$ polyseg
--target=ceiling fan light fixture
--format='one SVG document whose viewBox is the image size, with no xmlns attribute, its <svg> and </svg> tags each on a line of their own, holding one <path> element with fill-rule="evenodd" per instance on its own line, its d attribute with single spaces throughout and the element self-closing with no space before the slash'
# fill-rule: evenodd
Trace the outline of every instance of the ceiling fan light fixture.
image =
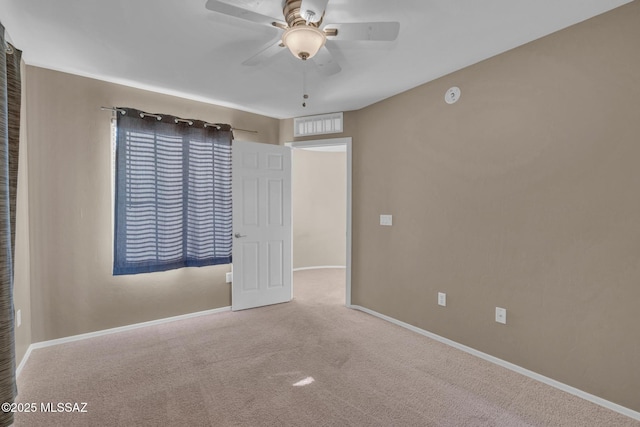
<svg viewBox="0 0 640 427">
<path fill-rule="evenodd" d="M 291 52 L 296 57 L 305 60 L 313 57 L 324 45 L 326 41 L 326 36 L 324 32 L 313 26 L 301 25 L 297 25 L 286 30 L 282 37 L 282 42 Z"/>
</svg>

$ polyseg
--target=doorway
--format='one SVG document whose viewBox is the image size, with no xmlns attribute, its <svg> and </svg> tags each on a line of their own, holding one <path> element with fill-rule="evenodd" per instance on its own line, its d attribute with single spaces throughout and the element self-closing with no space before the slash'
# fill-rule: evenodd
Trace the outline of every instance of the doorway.
<svg viewBox="0 0 640 427">
<path fill-rule="evenodd" d="M 293 247 L 294 257 L 294 269 L 345 266 L 345 300 L 347 308 L 351 306 L 351 213 L 352 205 L 351 194 L 352 140 L 350 137 L 285 143 L 294 149 L 293 164 L 294 243 Z M 303 165 L 310 166 L 310 171 L 316 168 L 316 176 L 296 175 L 296 156 Z M 296 210 L 296 190 L 308 192 L 302 201 L 309 206 L 299 206 Z M 298 232 L 296 238 L 296 224 L 301 224 L 308 229 L 308 235 Z M 335 220 L 336 227 L 332 228 L 331 222 L 335 215 L 343 215 L 339 220 Z M 332 170 L 325 170 L 335 165 L 335 172 L 344 176 L 332 176 Z M 313 212 L 313 203 L 322 208 L 317 212 Z M 312 191 L 320 200 L 308 199 L 308 195 L 313 196 Z M 327 187 L 334 186 L 333 188 L 321 188 L 326 181 Z M 327 200 L 326 206 L 317 204 Z M 313 165 L 315 157 L 319 164 Z M 342 165 L 330 162 L 344 162 Z"/>
</svg>

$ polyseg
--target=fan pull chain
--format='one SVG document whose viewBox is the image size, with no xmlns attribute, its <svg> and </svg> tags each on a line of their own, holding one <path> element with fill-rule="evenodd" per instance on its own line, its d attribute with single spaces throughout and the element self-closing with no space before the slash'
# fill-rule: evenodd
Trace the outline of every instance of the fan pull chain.
<svg viewBox="0 0 640 427">
<path fill-rule="evenodd" d="M 302 85 L 303 100 L 302 104 L 303 108 L 306 108 L 306 100 L 310 97 L 307 93 L 307 66 L 306 61 L 303 61 L 302 70 L 303 68 Z"/>
</svg>

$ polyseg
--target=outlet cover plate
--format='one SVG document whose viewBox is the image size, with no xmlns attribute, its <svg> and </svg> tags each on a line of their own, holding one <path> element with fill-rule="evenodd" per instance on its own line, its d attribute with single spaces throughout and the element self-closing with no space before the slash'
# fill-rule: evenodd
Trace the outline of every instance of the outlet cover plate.
<svg viewBox="0 0 640 427">
<path fill-rule="evenodd" d="M 441 306 L 446 306 L 446 293 L 438 292 L 438 305 Z"/>
<path fill-rule="evenodd" d="M 495 321 L 502 324 L 506 324 L 506 319 L 507 313 L 505 308 L 496 307 L 495 314 Z"/>
<path fill-rule="evenodd" d="M 232 272 L 228 272 L 227 274 L 226 272 L 226 283 L 231 283 L 233 278 L 233 274 Z"/>
</svg>

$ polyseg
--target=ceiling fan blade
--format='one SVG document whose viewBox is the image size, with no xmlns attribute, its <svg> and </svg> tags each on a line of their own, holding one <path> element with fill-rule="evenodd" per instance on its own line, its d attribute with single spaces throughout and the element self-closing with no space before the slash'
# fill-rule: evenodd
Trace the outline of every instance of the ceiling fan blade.
<svg viewBox="0 0 640 427">
<path fill-rule="evenodd" d="M 322 74 L 329 76 L 337 73 L 341 71 L 341 68 L 329 50 L 324 45 L 312 59 L 319 69 Z"/>
<path fill-rule="evenodd" d="M 242 63 L 242 65 L 252 66 L 257 65 L 262 62 L 271 57 L 287 49 L 282 46 L 280 39 L 277 42 L 268 46 L 264 49 Z"/>
<path fill-rule="evenodd" d="M 399 33 L 400 26 L 399 22 L 372 22 L 368 23 L 354 23 L 332 24 L 327 25 L 323 30 L 337 30 L 337 35 L 330 38 L 333 40 L 341 40 L 354 41 L 358 40 L 381 41 L 392 41 L 396 39 Z"/>
<path fill-rule="evenodd" d="M 302 0 L 300 8 L 300 16 L 310 22 L 319 22 L 322 17 L 323 17 L 327 4 L 329 0 Z"/>
<path fill-rule="evenodd" d="M 209 10 L 241 19 L 264 25 L 270 26 L 274 25 L 274 22 L 278 24 L 287 25 L 280 20 L 270 17 L 245 9 L 216 0 L 208 0 L 205 7 Z"/>
</svg>

